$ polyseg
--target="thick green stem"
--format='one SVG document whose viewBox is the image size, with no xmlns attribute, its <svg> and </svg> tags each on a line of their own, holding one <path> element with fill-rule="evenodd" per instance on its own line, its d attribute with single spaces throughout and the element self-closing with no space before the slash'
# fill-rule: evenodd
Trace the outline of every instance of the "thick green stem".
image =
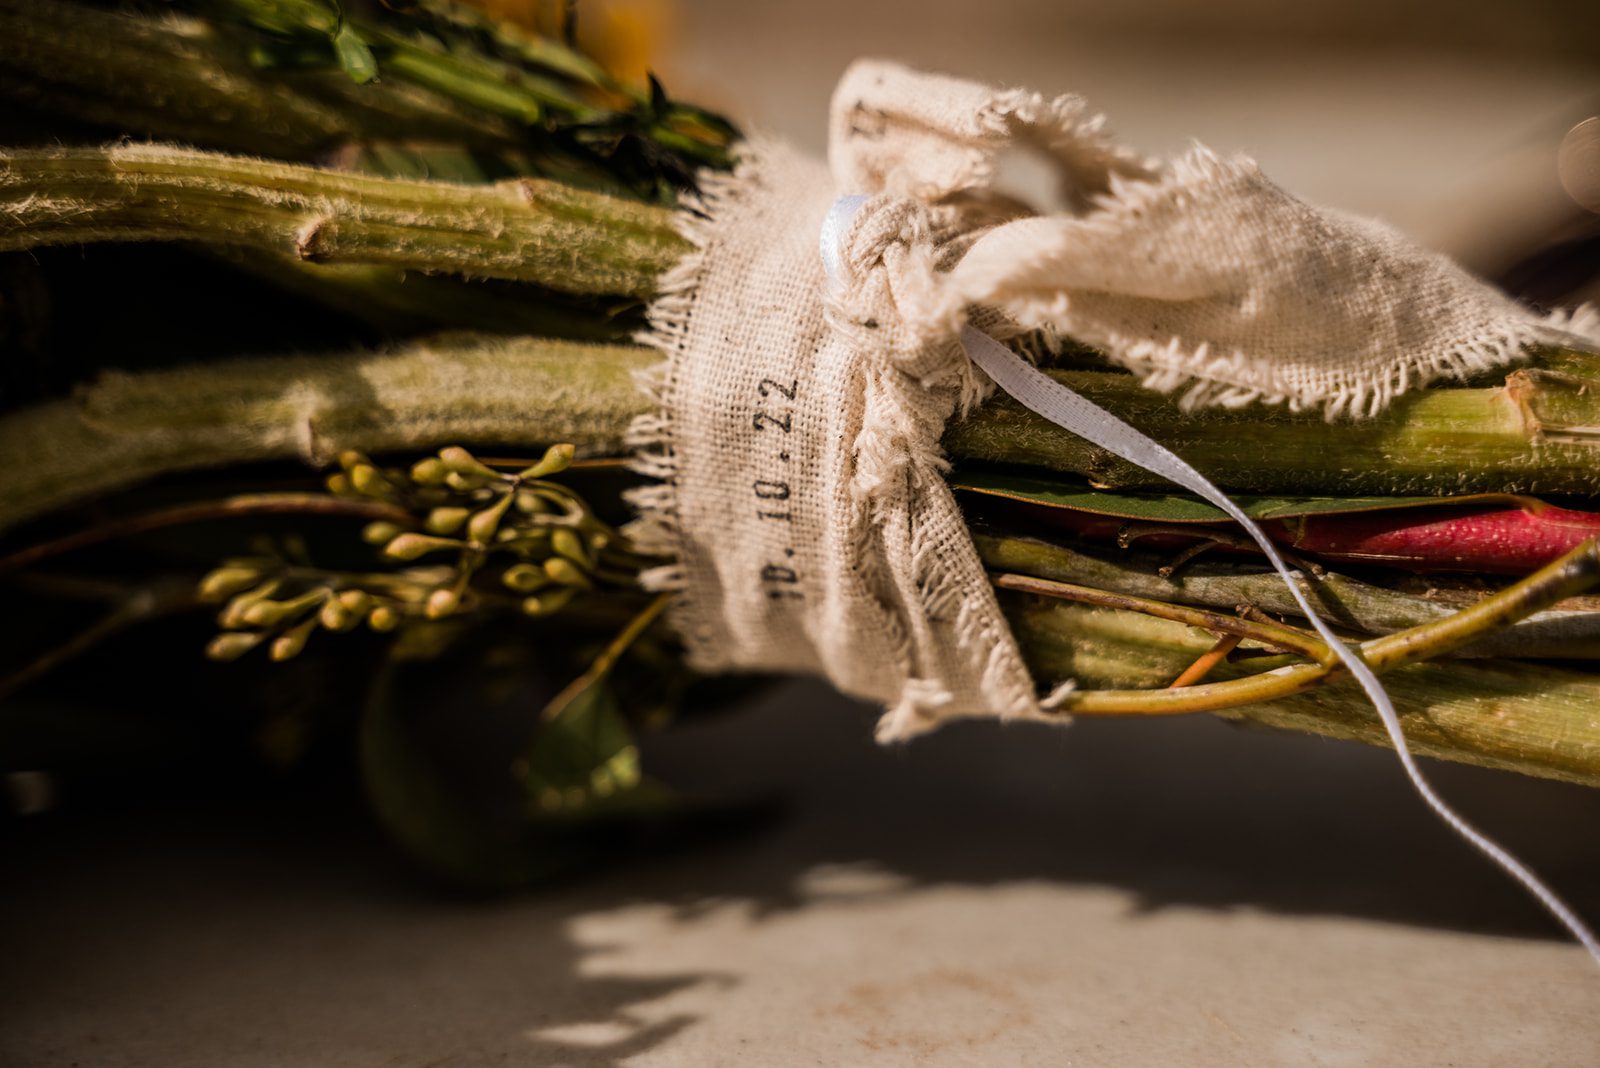
<svg viewBox="0 0 1600 1068">
<path fill-rule="evenodd" d="M 321 263 L 363 263 L 536 282 L 564 292 L 642 297 L 654 292 L 657 278 L 680 258 L 686 246 L 672 226 L 672 211 L 533 179 L 480 186 L 388 179 L 160 146 L 130 145 L 104 148 L 22 150 L 0 153 L 0 251 L 99 241 L 183 240 L 259 249 Z"/>
<path fill-rule="evenodd" d="M 1326 422 L 1317 414 L 1295 414 L 1258 407 L 1183 412 L 1174 399 L 1143 388 L 1135 377 L 1112 373 L 1056 372 L 1053 376 L 1153 436 L 1224 487 L 1249 491 L 1313 494 L 1448 494 L 1473 492 L 1600 493 L 1600 393 L 1594 378 L 1526 367 L 1510 373 L 1502 387 L 1482 389 L 1438 388 L 1408 394 L 1372 420 Z M 948 428 L 944 444 L 953 455 L 971 459 L 1031 465 L 1081 474 L 1106 487 L 1164 485 L 1158 477 L 1118 459 L 1003 397 L 997 397 L 969 418 Z"/>
<path fill-rule="evenodd" d="M 1385 675 L 1384 682 L 1395 701 L 1409 744 L 1421 755 L 1600 787 L 1600 680 L 1591 675 L 1511 661 L 1456 661 L 1410 665 Z M 1214 636 L 1206 631 L 1136 613 L 1007 594 L 1002 599 L 1030 668 L 1041 678 L 1072 678 L 1089 687 L 1163 687 L 1214 644 Z M 1390 743 L 1377 714 L 1354 683 L 1339 684 L 1215 712 L 1222 717 L 1385 747 Z M 1213 674 L 1224 679 L 1260 670 L 1268 661 L 1221 665 Z"/>
<path fill-rule="evenodd" d="M 430 449 L 457 443 L 523 448 L 537 442 L 570 441 L 590 454 L 618 454 L 627 423 L 647 405 L 630 376 L 655 358 L 647 349 L 534 340 L 451 336 L 409 346 L 396 352 L 228 361 L 138 375 L 108 374 L 69 400 L 47 403 L 0 418 L 0 529 L 59 507 L 163 473 L 298 456 L 320 465 L 345 448 L 374 452 Z"/>
</svg>

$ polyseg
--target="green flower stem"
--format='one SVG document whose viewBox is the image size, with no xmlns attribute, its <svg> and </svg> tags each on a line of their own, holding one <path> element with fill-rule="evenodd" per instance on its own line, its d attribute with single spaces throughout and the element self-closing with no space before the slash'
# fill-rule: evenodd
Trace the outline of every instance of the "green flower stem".
<svg viewBox="0 0 1600 1068">
<path fill-rule="evenodd" d="M 1249 571 L 1228 563 L 1200 563 L 1169 579 L 1160 576 L 1148 555 L 1124 563 L 1033 538 L 1003 536 L 978 530 L 973 536 L 980 555 L 987 567 L 1165 602 L 1232 610 L 1243 604 L 1273 614 L 1300 616 L 1301 610 L 1275 572 Z M 1331 571 L 1313 581 L 1301 578 L 1301 586 L 1332 623 L 1366 634 L 1385 634 L 1437 621 L 1455 610 L 1447 604 L 1365 583 Z M 1478 639 L 1458 652 L 1474 658 L 1505 657 L 1560 659 L 1600 659 L 1600 612 L 1559 610 L 1544 612 Z"/>
<path fill-rule="evenodd" d="M 1600 787 L 1600 680 L 1587 674 L 1518 661 L 1455 661 L 1420 663 L 1390 671 L 1383 679 L 1398 710 L 1408 742 L 1419 755 Z M 1073 678 L 1088 687 L 1164 687 L 1215 643 L 1211 632 L 1139 613 L 1007 593 L 1001 598 L 1031 669 L 1041 678 Z M 1214 714 L 1228 719 L 1379 746 L 1390 744 L 1379 718 L 1359 689 L 1349 681 L 1293 695 L 1265 695 L 1259 703 L 1216 710 Z M 1296 662 L 1292 657 L 1255 659 L 1218 665 L 1212 677 L 1228 678 Z M 1170 691 L 1150 690 L 1145 695 L 1186 694 L 1202 686 Z"/>
<path fill-rule="evenodd" d="M 233 247 L 212 249 L 216 257 L 275 286 L 320 303 L 385 331 L 388 336 L 405 336 L 452 329 L 594 341 L 613 341 L 625 336 L 628 319 L 608 317 L 602 310 L 584 311 L 550 298 L 550 294 L 522 285 L 493 287 L 448 276 L 429 275 L 390 266 L 313 263 L 289 256 L 264 254 L 256 250 Z"/>
<path fill-rule="evenodd" d="M 1442 619 L 1359 644 L 1362 659 L 1377 673 L 1444 656 L 1492 630 L 1518 621 L 1565 598 L 1585 592 L 1600 581 L 1600 539 L 1592 539 L 1532 575 Z M 1231 682 L 1206 684 L 1166 691 L 1085 691 L 1069 696 L 1062 708 L 1086 714 L 1129 715 L 1160 715 L 1223 710 L 1258 701 L 1287 697 L 1319 686 L 1341 670 L 1337 661 L 1325 654 L 1314 663 L 1293 666 Z M 1009 586 L 1037 593 L 1048 592 L 1051 580 L 1027 579 Z"/>
<path fill-rule="evenodd" d="M 362 263 L 535 282 L 564 292 L 642 297 L 654 292 L 657 278 L 680 259 L 687 245 L 672 227 L 672 211 L 534 179 L 475 186 L 389 179 L 161 146 L 129 145 L 104 148 L 18 150 L 0 153 L 0 251 L 99 241 L 187 241 L 252 248 L 320 263 Z"/>
<path fill-rule="evenodd" d="M 0 423 L 0 529 L 88 497 L 166 473 L 299 456 L 320 466 L 346 448 L 374 452 L 432 449 L 461 442 L 521 449 L 538 442 L 571 441 L 587 454 L 618 455 L 627 423 L 648 404 L 632 383 L 631 373 L 653 362 L 656 354 L 634 347 L 454 335 L 409 345 L 395 352 L 225 361 L 151 373 L 105 375 L 72 398 L 6 414 Z"/>
<path fill-rule="evenodd" d="M 1311 494 L 1600 493 L 1600 367 L 1590 356 L 1586 376 L 1531 367 L 1512 371 L 1498 388 L 1440 388 L 1410 393 L 1374 419 L 1326 422 L 1316 413 L 1295 414 L 1256 406 L 1184 413 L 1173 398 L 1144 389 L 1133 376 L 1100 372 L 1054 372 L 1053 376 L 1157 439 L 1224 487 L 1248 491 Z M 1108 488 L 1165 485 L 1158 477 L 1114 457 L 1001 396 L 946 432 L 944 445 L 961 458 L 1021 464 L 1079 473 Z M 1576 353 L 1557 353 L 1553 358 L 1581 361 Z"/>
</svg>

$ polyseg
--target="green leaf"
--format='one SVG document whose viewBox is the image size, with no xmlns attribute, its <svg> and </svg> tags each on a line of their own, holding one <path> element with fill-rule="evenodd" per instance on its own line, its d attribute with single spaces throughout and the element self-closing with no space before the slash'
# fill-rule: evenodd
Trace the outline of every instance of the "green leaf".
<svg viewBox="0 0 1600 1068">
<path fill-rule="evenodd" d="M 363 713 L 358 739 L 358 765 L 371 810 L 390 838 L 408 855 L 434 873 L 456 884 L 484 887 L 515 886 L 542 874 L 536 855 L 524 849 L 516 837 L 484 817 L 441 769 L 417 724 L 419 710 L 412 701 L 417 689 L 402 682 L 403 661 L 391 660 L 376 680 Z"/>
<path fill-rule="evenodd" d="M 1068 476 L 1047 478 L 987 469 L 959 470 L 948 482 L 957 490 L 1048 507 L 1131 520 L 1165 523 L 1211 523 L 1228 521 L 1227 515 L 1213 505 L 1189 495 L 1157 492 L 1137 493 L 1098 490 Z M 1231 497 L 1252 519 L 1265 520 L 1442 505 L 1508 504 L 1529 508 L 1542 506 L 1536 499 L 1508 494 L 1482 494 L 1452 497 L 1284 497 L 1235 494 Z"/>
<path fill-rule="evenodd" d="M 339 64 L 346 74 L 358 84 L 366 84 L 375 80 L 378 74 L 377 60 L 367 42 L 347 23 L 342 23 L 332 36 L 332 41 Z"/>
<path fill-rule="evenodd" d="M 613 690 L 606 678 L 600 676 L 567 697 L 561 694 L 546 712 L 542 726 L 519 767 L 532 804 L 543 814 L 563 817 L 593 814 L 613 807 L 612 801 L 641 787 L 638 752 L 630 732 L 619 711 Z"/>
</svg>

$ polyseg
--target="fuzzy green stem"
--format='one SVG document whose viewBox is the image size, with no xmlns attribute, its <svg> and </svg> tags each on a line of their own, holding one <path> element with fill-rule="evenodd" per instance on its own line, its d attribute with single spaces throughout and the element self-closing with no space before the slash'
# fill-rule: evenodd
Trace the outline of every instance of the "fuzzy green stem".
<svg viewBox="0 0 1600 1068">
<path fill-rule="evenodd" d="M 1512 661 L 1452 661 L 1410 665 L 1384 676 L 1412 749 L 1420 755 L 1600 787 L 1600 682 L 1592 675 Z M 1031 669 L 1041 678 L 1075 678 L 1084 686 L 1163 687 L 1214 644 L 1210 632 L 1132 612 L 1005 593 L 1003 603 Z M 1379 746 L 1391 744 L 1379 718 L 1357 686 L 1339 684 L 1215 712 L 1224 718 Z M 1212 674 L 1227 679 L 1289 662 L 1286 657 L 1221 664 Z M 1199 687 L 1158 692 L 1182 694 Z"/>
<path fill-rule="evenodd" d="M 457 335 L 416 343 L 395 352 L 225 361 L 139 375 L 107 374 L 73 398 L 6 414 L 0 423 L 0 529 L 88 497 L 166 473 L 299 456 L 321 466 L 345 448 L 371 452 L 430 449 L 456 443 L 523 448 L 538 442 L 570 441 L 589 454 L 619 454 L 628 420 L 648 406 L 630 375 L 653 361 L 654 354 L 640 348 Z"/>
<path fill-rule="evenodd" d="M 1248 491 L 1315 494 L 1600 493 L 1600 395 L 1590 357 L 1588 377 L 1534 368 L 1513 371 L 1498 389 L 1438 388 L 1405 395 L 1375 419 L 1326 422 L 1319 416 L 1251 407 L 1183 412 L 1174 399 L 1143 388 L 1133 376 L 1093 372 L 1054 372 L 1053 376 L 1151 435 L 1224 487 Z M 1158 477 L 1125 462 L 1000 396 L 969 418 L 948 428 L 943 443 L 953 455 L 970 459 L 1032 465 L 1085 475 L 1098 485 L 1113 487 L 1165 485 Z M 1556 354 L 1577 361 L 1577 354 Z"/>
<path fill-rule="evenodd" d="M 129 145 L 104 148 L 19 150 L 0 153 L 0 251 L 99 241 L 188 241 L 253 248 L 320 263 L 363 263 L 536 282 L 564 292 L 645 297 L 655 290 L 657 278 L 680 258 L 687 245 L 673 228 L 672 211 L 530 178 L 481 186 L 389 179 L 161 146 Z"/>
</svg>

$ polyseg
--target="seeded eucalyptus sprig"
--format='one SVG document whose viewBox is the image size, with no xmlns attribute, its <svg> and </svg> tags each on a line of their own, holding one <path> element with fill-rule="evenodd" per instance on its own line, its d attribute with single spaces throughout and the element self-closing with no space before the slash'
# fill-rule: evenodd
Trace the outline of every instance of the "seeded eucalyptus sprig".
<svg viewBox="0 0 1600 1068">
<path fill-rule="evenodd" d="M 408 621 L 435 620 L 482 611 L 510 611 L 534 618 L 554 615 L 586 593 L 635 587 L 639 562 L 620 533 L 597 517 L 582 496 L 549 478 L 569 468 L 576 452 L 571 444 L 556 444 L 534 463 L 503 471 L 479 460 L 463 447 L 447 447 L 405 469 L 380 467 L 362 453 L 347 450 L 338 457 L 339 470 L 326 479 L 331 494 L 392 505 L 395 517 L 368 522 L 361 535 L 390 564 L 416 564 L 389 571 L 337 571 L 312 567 L 301 549 L 228 560 L 203 578 L 198 591 L 205 600 L 226 602 L 217 620 L 224 630 L 207 648 L 212 659 L 232 660 L 265 643 L 274 661 L 296 657 L 316 630 L 343 632 L 364 624 L 376 631 L 390 631 Z"/>
</svg>

